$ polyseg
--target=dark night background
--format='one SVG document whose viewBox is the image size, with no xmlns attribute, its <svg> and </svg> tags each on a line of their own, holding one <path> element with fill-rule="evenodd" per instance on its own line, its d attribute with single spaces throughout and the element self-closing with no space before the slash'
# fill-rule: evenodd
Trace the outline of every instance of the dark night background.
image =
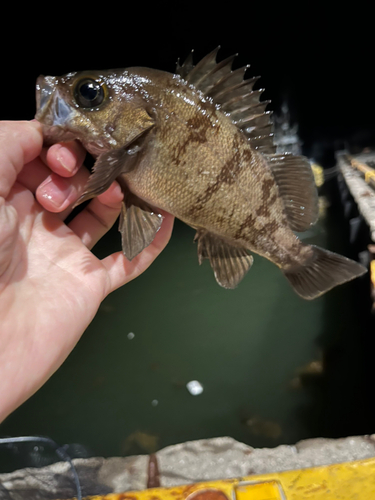
<svg viewBox="0 0 375 500">
<path fill-rule="evenodd" d="M 38 3 L 38 10 L 8 16 L 13 35 L 2 34 L 2 67 L 1 90 L 2 94 L 1 119 L 31 119 L 35 111 L 34 88 L 36 77 L 40 74 L 60 75 L 69 71 L 134 66 L 149 66 L 173 72 L 178 56 L 183 60 L 194 48 L 196 61 L 220 44 L 219 59 L 239 52 L 235 67 L 251 63 L 247 76 L 262 75 L 258 85 L 266 89 L 263 98 L 273 100 L 269 108 L 277 112 L 283 100 L 287 100 L 291 109 L 292 119 L 298 122 L 306 154 L 324 157 L 326 163 L 332 163 L 332 145 L 341 146 L 344 139 L 360 146 L 375 142 L 373 75 L 373 9 L 365 9 L 358 2 L 350 3 L 350 10 L 341 3 L 332 3 L 321 6 L 315 2 L 304 2 L 296 8 L 286 3 L 279 4 L 258 2 L 236 2 L 212 5 L 203 3 L 145 4 L 77 4 L 72 7 L 57 5 L 45 11 Z"/>
</svg>

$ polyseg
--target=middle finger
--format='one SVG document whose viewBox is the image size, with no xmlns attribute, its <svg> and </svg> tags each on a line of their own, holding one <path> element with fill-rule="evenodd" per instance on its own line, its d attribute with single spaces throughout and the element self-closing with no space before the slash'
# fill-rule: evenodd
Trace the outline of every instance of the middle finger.
<svg viewBox="0 0 375 500">
<path fill-rule="evenodd" d="M 82 165 L 86 153 L 82 146 L 75 141 L 65 143 L 59 143 L 47 148 L 43 148 L 40 156 L 24 166 L 17 178 L 18 182 L 28 189 L 33 193 L 37 190 L 38 186 L 43 183 L 52 172 L 62 177 L 70 177 L 76 174 L 78 170 Z"/>
<path fill-rule="evenodd" d="M 83 163 L 86 155 L 86 152 L 82 145 L 75 141 L 65 143 L 64 142 L 55 144 L 48 148 L 45 157 L 45 162 L 53 172 L 63 177 L 70 177 L 75 174 Z"/>
</svg>

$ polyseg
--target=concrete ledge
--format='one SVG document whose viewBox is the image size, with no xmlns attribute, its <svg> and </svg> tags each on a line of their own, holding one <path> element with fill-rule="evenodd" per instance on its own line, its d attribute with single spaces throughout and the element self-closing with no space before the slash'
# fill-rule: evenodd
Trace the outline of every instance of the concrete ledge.
<svg viewBox="0 0 375 500">
<path fill-rule="evenodd" d="M 169 487 L 198 482 L 247 476 L 253 474 L 263 474 L 346 462 L 375 457 L 375 435 L 370 436 L 350 437 L 336 440 L 319 438 L 302 441 L 293 446 L 284 445 L 273 448 L 254 449 L 229 437 L 222 437 L 183 443 L 167 447 L 156 453 L 159 469 L 161 486 Z M 141 490 L 147 488 L 149 456 L 142 455 L 130 457 L 75 459 L 74 463 L 79 476 L 84 496 L 91 495 L 104 495 L 108 493 L 118 493 L 131 490 Z M 72 498 L 76 492 L 69 464 L 62 462 L 47 467 L 25 469 L 6 474 L 0 474 L 0 499 L 15 500 L 27 499 L 31 500 L 65 498 Z"/>
<path fill-rule="evenodd" d="M 346 184 L 358 207 L 358 210 L 366 221 L 369 227 L 372 241 L 375 241 L 375 192 L 365 180 L 359 171 L 354 169 L 348 162 L 344 153 L 337 155 L 338 165 L 344 178 Z M 357 155 L 356 160 L 364 162 L 369 161 L 369 159 L 375 159 L 375 155 L 373 153 L 370 155 Z"/>
</svg>

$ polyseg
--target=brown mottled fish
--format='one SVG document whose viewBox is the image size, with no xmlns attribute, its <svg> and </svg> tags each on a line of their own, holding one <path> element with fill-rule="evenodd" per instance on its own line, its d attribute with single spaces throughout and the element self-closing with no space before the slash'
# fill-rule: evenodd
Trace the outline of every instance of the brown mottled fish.
<svg viewBox="0 0 375 500">
<path fill-rule="evenodd" d="M 235 288 L 253 264 L 252 251 L 270 260 L 280 268 L 297 293 L 305 299 L 314 299 L 330 289 L 365 273 L 366 269 L 357 262 L 314 246 L 302 243 L 294 233 L 304 231 L 316 222 L 318 214 L 317 194 L 309 162 L 304 157 L 275 153 L 270 112 L 265 110 L 269 101 L 259 101 L 262 90 L 252 89 L 258 78 L 244 79 L 245 68 L 231 70 L 233 57 L 216 63 L 217 48 L 194 66 L 191 54 L 182 65 L 177 64 L 176 74 L 140 67 L 114 70 L 70 73 L 62 77 L 40 76 L 37 82 L 37 119 L 43 124 L 46 143 L 51 144 L 63 140 L 78 139 L 97 160 L 84 192 L 77 203 L 93 198 L 106 190 L 116 178 L 125 194 L 119 224 L 124 255 L 130 260 L 151 243 L 162 222 L 158 208 L 171 213 L 195 229 L 199 263 L 208 258 L 218 283 L 225 288 Z"/>
</svg>

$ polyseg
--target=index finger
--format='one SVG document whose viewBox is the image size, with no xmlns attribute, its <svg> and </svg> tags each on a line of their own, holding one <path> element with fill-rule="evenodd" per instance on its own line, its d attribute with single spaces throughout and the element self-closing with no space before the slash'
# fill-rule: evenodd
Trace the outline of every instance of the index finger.
<svg viewBox="0 0 375 500">
<path fill-rule="evenodd" d="M 4 198 L 8 196 L 10 190 L 16 180 L 17 176 L 25 164 L 36 158 L 41 153 L 43 139 L 42 136 L 42 128 L 39 122 L 35 121 L 0 121 L 0 196 Z"/>
<path fill-rule="evenodd" d="M 77 173 L 78 170 L 82 165 L 86 155 L 86 151 L 81 144 L 76 141 L 72 141 L 68 142 L 60 142 L 49 147 L 45 154 L 42 154 L 42 158 L 51 170 L 62 177 L 70 177 Z"/>
</svg>

